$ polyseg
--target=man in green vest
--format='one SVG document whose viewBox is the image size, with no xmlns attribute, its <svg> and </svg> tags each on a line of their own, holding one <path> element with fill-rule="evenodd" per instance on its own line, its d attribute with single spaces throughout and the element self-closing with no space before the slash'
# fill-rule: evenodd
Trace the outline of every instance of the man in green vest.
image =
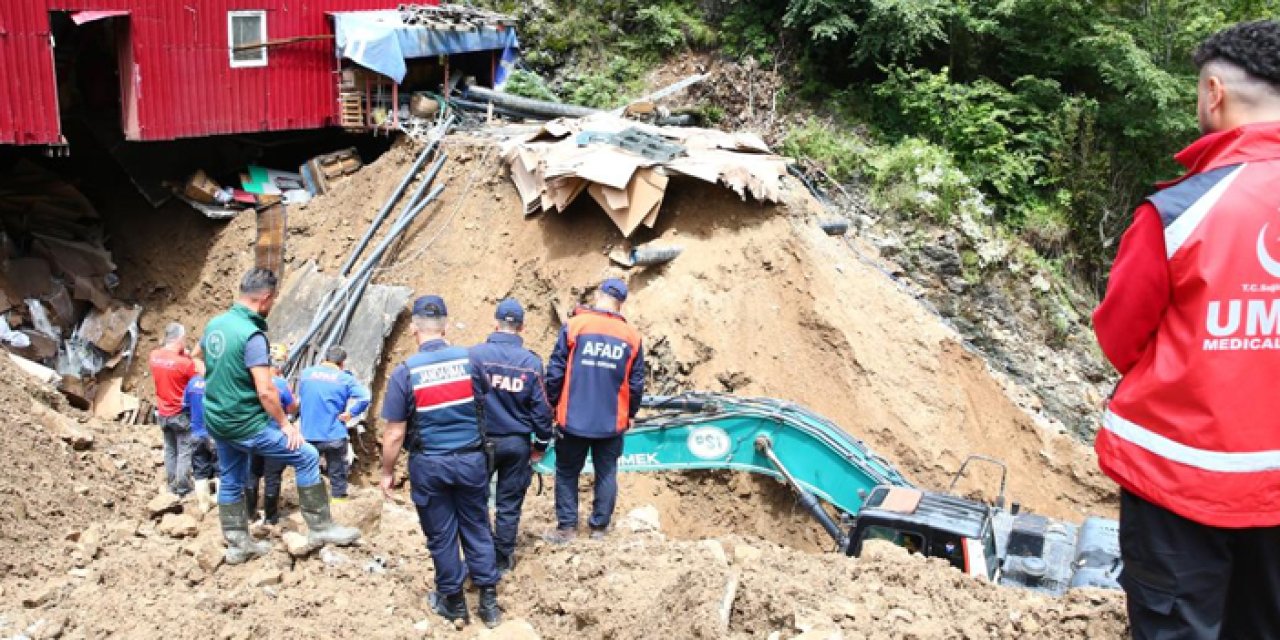
<svg viewBox="0 0 1280 640">
<path fill-rule="evenodd" d="M 301 510 L 309 530 L 308 537 L 312 544 L 350 545 L 361 535 L 357 529 L 335 525 L 331 519 L 329 495 L 319 473 L 319 455 L 316 449 L 304 441 L 298 427 L 290 422 L 280 403 L 280 395 L 272 380 L 266 318 L 276 300 L 277 277 L 269 270 L 254 267 L 241 280 L 238 300 L 229 311 L 212 319 L 206 327 L 201 345 L 206 365 L 205 416 L 207 430 L 215 440 L 218 449 L 220 478 L 218 493 L 220 522 L 228 546 L 225 555 L 227 564 L 238 564 L 269 552 L 270 544 L 254 541 L 248 529 L 249 519 L 244 492 L 252 454 L 294 467 Z"/>
</svg>

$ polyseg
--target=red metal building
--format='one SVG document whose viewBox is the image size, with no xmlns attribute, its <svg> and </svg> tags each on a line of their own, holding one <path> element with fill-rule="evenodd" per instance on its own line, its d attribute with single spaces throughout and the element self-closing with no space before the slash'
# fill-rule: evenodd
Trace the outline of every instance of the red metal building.
<svg viewBox="0 0 1280 640">
<path fill-rule="evenodd" d="M 62 116 L 72 101 L 83 107 L 78 112 L 118 120 L 127 140 L 150 141 L 236 133 L 316 128 L 337 125 L 338 84 L 331 21 L 328 12 L 395 8 L 399 0 L 0 0 L 0 144 L 57 144 L 62 142 Z M 235 51 L 233 46 L 266 42 L 273 46 Z M 415 0 L 420 4 L 438 4 L 438 0 Z"/>
</svg>

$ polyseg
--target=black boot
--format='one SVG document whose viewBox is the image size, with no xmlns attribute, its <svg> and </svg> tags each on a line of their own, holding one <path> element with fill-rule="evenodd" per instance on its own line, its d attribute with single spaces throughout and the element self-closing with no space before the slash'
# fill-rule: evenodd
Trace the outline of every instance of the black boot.
<svg viewBox="0 0 1280 640">
<path fill-rule="evenodd" d="M 463 592 L 444 596 L 436 592 L 432 592 L 429 598 L 432 610 L 450 622 L 462 621 L 465 623 L 469 622 L 469 616 Z"/>
<path fill-rule="evenodd" d="M 497 601 L 496 586 L 488 586 L 479 588 L 479 601 L 477 609 L 477 614 L 485 626 L 492 629 L 500 625 L 502 617 L 500 608 Z"/>
<path fill-rule="evenodd" d="M 258 520 L 258 491 L 256 487 L 251 488 L 245 488 L 243 492 L 245 499 L 245 510 L 247 514 L 248 522 L 251 524 Z"/>
<path fill-rule="evenodd" d="M 515 563 L 514 555 L 508 555 L 501 552 L 496 552 L 496 566 L 499 578 L 501 578 L 514 569 Z"/>
<path fill-rule="evenodd" d="M 275 525 L 279 523 L 279 511 L 278 511 L 280 496 L 276 495 L 265 495 L 263 499 L 264 505 L 264 520 L 266 524 Z"/>
</svg>

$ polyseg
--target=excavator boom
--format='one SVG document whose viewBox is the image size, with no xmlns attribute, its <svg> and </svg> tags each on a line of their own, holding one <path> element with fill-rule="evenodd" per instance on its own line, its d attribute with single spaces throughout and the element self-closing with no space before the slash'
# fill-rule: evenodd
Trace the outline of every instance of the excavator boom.
<svg viewBox="0 0 1280 640">
<path fill-rule="evenodd" d="M 851 517 L 857 514 L 866 495 L 877 485 L 912 486 L 892 465 L 872 452 L 865 444 L 830 421 L 797 404 L 774 399 L 738 397 L 710 392 L 692 392 L 674 396 L 646 396 L 642 402 L 647 412 L 626 435 L 619 470 L 628 471 L 736 470 L 767 475 L 794 484 Z M 554 471 L 554 447 L 534 469 L 542 473 Z M 766 450 L 758 445 L 761 437 L 770 444 Z M 779 468 L 771 457 L 786 467 Z"/>
</svg>

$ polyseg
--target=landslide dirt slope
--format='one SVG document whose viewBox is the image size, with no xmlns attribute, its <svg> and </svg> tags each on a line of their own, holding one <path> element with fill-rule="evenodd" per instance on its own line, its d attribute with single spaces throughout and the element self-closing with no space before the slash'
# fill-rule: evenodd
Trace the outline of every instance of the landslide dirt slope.
<svg viewBox="0 0 1280 640">
<path fill-rule="evenodd" d="M 845 239 L 825 236 L 814 223 L 818 206 L 795 184 L 788 206 L 765 206 L 741 200 L 730 191 L 695 181 L 677 181 L 669 190 L 654 235 L 685 247 L 685 254 L 665 266 L 632 272 L 626 314 L 644 333 L 652 372 L 650 390 L 702 389 L 778 397 L 807 405 L 865 441 L 922 486 L 941 489 L 970 452 L 997 457 L 1009 465 L 1009 496 L 1038 512 L 1079 520 L 1086 513 L 1115 514 L 1115 488 L 1097 469 L 1091 450 L 1058 431 L 1039 424 L 1012 399 L 1010 382 L 995 378 L 982 359 L 963 348 L 954 332 L 872 266 L 860 261 Z M 492 327 L 492 308 L 503 296 L 516 296 L 528 307 L 526 341 L 537 353 L 549 354 L 559 325 L 550 303 L 554 297 L 571 306 L 603 277 L 618 274 L 604 254 L 622 240 L 611 221 L 586 197 L 563 213 L 526 220 L 494 146 L 482 140 L 454 136 L 446 146 L 451 157 L 442 176 L 448 185 L 440 201 L 404 236 L 395 262 L 381 271 L 379 280 L 445 296 L 454 322 L 450 338 L 465 345 L 483 340 Z M 221 227 L 172 210 L 131 224 L 114 215 L 108 223 L 132 230 L 115 234 L 123 279 L 147 307 L 143 319 L 146 348 L 153 346 L 167 319 L 179 319 L 198 329 L 230 302 L 236 279 L 252 263 L 253 219 L 249 214 Z M 288 261 L 295 268 L 311 258 L 334 271 L 400 179 L 414 153 L 407 145 L 400 145 L 327 195 L 289 212 Z M 414 349 L 403 321 L 394 335 L 389 357 L 397 362 Z M 143 366 L 135 365 L 130 383 L 142 394 L 151 393 Z M 994 488 L 995 475 L 980 471 L 964 488 Z"/>
<path fill-rule="evenodd" d="M 1088 448 L 1037 425 L 950 331 L 843 244 L 815 229 L 812 204 L 800 194 L 786 207 L 762 207 L 710 186 L 681 182 L 671 189 L 655 234 L 685 246 L 685 254 L 665 267 L 632 273 L 628 314 L 647 338 L 655 390 L 710 389 L 779 397 L 806 404 L 862 438 L 924 486 L 941 488 L 966 453 L 987 453 L 1010 462 L 1012 496 L 1035 510 L 1065 517 L 1110 510 L 1112 488 L 1097 473 Z M 383 506 L 368 488 L 337 514 L 364 527 L 367 542 L 359 548 L 294 560 L 280 547 L 269 558 L 245 567 L 219 567 L 216 513 L 195 519 L 194 531 L 151 517 L 145 505 L 162 486 L 157 431 L 87 422 L 98 441 L 77 453 L 31 417 L 31 397 L 62 407 L 51 392 L 22 382 L 0 365 L 0 419 L 7 427 L 5 459 L 23 461 L 0 472 L 0 564 L 0 634 L 151 637 L 255 637 L 279 631 L 331 637 L 471 637 L 442 628 L 422 603 L 433 576 L 413 513 L 402 504 Z M 1088 592 L 1057 601 L 977 583 L 941 564 L 884 550 L 859 561 L 821 552 L 828 544 L 775 481 L 722 474 L 627 477 L 619 515 L 641 506 L 657 507 L 663 534 L 632 533 L 625 522 L 610 541 L 550 549 L 537 540 L 553 524 L 549 492 L 531 496 L 522 536 L 524 561 L 501 591 L 510 617 L 524 618 L 545 637 L 756 637 L 840 628 L 850 637 L 1115 637 L 1125 630 L 1120 594 Z M 529 307 L 526 339 L 545 356 L 558 330 L 550 299 L 571 303 L 612 270 L 603 252 L 620 240 L 610 221 L 587 200 L 563 214 L 526 221 L 491 145 L 454 137 L 444 197 L 401 243 L 397 261 L 379 279 L 445 295 L 455 324 L 451 337 L 464 345 L 484 339 L 496 300 L 514 294 Z M 179 208 L 158 211 L 104 207 L 125 289 L 145 305 L 143 358 L 170 318 L 198 328 L 230 302 L 238 275 L 251 264 L 252 216 L 224 224 L 209 223 Z M 399 146 L 328 195 L 290 212 L 289 256 L 294 267 L 311 258 L 334 270 L 404 172 L 413 150 Z M 720 626 L 719 603 L 734 572 L 741 579 L 727 630 Z M 401 359 L 413 348 L 401 322 L 389 358 Z M 145 396 L 152 383 L 136 363 L 128 383 Z M 717 539 L 729 562 L 720 556 L 703 538 Z M 260 532 L 278 541 L 281 530 Z"/>
</svg>

